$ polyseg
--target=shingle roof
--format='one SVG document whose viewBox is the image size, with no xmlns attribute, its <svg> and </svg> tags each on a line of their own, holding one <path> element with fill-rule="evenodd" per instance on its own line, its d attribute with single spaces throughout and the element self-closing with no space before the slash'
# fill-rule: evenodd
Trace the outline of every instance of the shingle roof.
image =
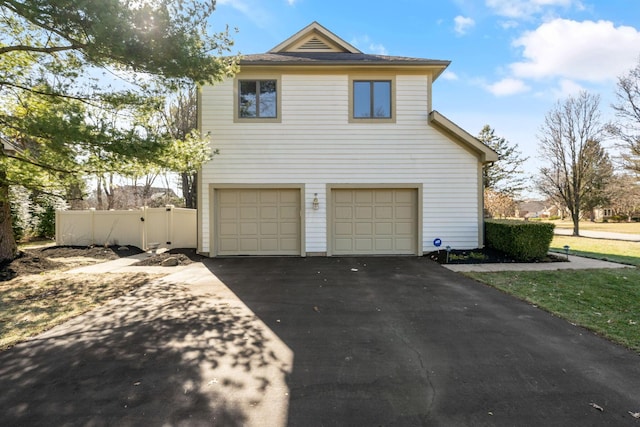
<svg viewBox="0 0 640 427">
<path fill-rule="evenodd" d="M 431 66 L 438 66 L 445 67 L 449 65 L 451 61 L 430 59 L 395 56 L 376 55 L 360 53 L 334 52 L 284 52 L 280 53 L 269 53 L 245 55 L 241 57 L 240 65 L 326 65 L 330 64 L 339 65 L 347 65 L 370 64 L 382 65 L 386 64 L 391 65 L 408 65 Z"/>
</svg>

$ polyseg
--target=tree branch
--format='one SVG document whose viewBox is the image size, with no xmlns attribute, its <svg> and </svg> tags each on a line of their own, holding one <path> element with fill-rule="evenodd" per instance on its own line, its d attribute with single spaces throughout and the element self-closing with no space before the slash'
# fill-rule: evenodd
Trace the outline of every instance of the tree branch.
<svg viewBox="0 0 640 427">
<path fill-rule="evenodd" d="M 39 47 L 24 45 L 7 46 L 0 48 L 0 55 L 11 52 L 20 51 L 32 52 L 43 53 L 52 53 L 71 50 L 76 50 L 80 47 L 73 45 L 63 46 Z"/>
</svg>

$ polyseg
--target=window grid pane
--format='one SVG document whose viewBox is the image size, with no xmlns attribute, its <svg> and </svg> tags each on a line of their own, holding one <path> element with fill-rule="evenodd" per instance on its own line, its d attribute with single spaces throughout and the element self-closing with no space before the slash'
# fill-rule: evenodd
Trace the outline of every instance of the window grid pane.
<svg viewBox="0 0 640 427">
<path fill-rule="evenodd" d="M 373 101 L 372 108 L 373 117 L 380 118 L 391 118 L 391 83 L 388 81 L 377 81 L 373 83 Z"/>
<path fill-rule="evenodd" d="M 240 81 L 240 92 L 239 115 L 241 117 L 257 117 L 257 101 L 258 97 L 256 87 L 257 89 L 257 81 Z"/>
<path fill-rule="evenodd" d="M 353 81 L 353 118 L 392 118 L 391 105 L 391 81 Z"/>
<path fill-rule="evenodd" d="M 353 103 L 354 107 L 354 117 L 359 118 L 371 118 L 371 89 L 370 82 L 366 81 L 354 81 L 354 89 L 353 93 L 354 99 Z"/>
<path fill-rule="evenodd" d="M 277 84 L 276 80 L 244 80 L 239 82 L 239 117 L 244 118 L 277 118 Z"/>
</svg>

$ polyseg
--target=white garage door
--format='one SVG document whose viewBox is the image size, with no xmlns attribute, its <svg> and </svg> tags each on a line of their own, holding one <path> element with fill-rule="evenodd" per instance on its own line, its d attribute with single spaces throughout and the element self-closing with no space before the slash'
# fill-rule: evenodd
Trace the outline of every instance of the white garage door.
<svg viewBox="0 0 640 427">
<path fill-rule="evenodd" d="M 217 241 L 217 255 L 301 255 L 300 208 L 300 191 L 295 189 L 216 189 L 215 208 L 215 237 Z"/>
<path fill-rule="evenodd" d="M 416 254 L 418 234 L 417 229 L 417 189 L 332 189 L 332 254 L 336 255 L 367 254 Z"/>
</svg>

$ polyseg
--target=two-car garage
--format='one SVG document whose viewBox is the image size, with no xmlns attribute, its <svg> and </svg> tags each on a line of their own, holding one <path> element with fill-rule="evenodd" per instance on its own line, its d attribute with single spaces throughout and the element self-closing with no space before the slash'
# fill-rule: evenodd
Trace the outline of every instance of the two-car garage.
<svg viewBox="0 0 640 427">
<path fill-rule="evenodd" d="M 418 255 L 419 227 L 418 188 L 334 187 L 328 186 L 327 191 L 327 255 Z M 281 255 L 304 255 L 304 217 L 303 188 L 224 188 L 213 189 L 213 230 L 214 250 L 212 255 L 223 256 L 253 255 L 258 256 Z"/>
</svg>

